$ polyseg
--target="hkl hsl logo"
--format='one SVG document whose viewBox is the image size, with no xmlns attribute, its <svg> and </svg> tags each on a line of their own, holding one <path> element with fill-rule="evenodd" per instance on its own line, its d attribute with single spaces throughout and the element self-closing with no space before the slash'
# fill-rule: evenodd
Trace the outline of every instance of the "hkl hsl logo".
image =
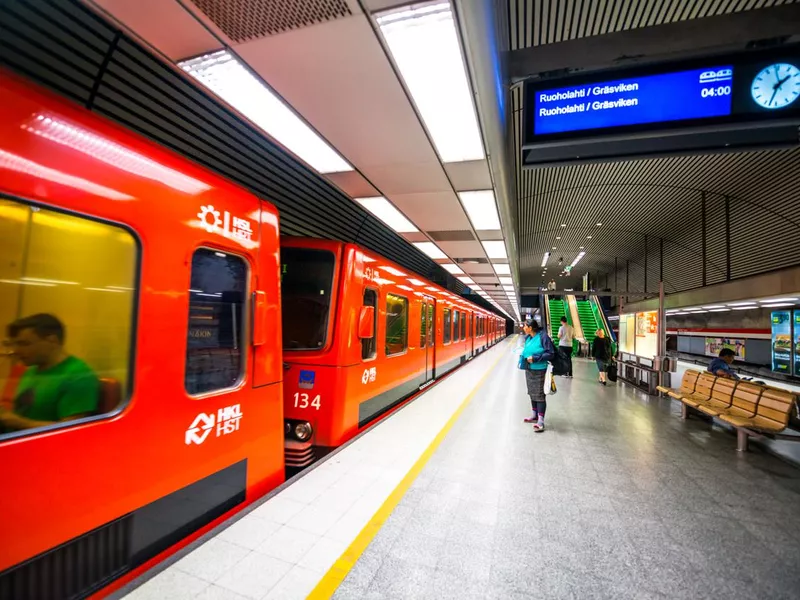
<svg viewBox="0 0 800 600">
<path fill-rule="evenodd" d="M 222 212 L 218 210 L 212 205 L 206 205 L 201 207 L 197 215 L 203 227 L 210 233 L 221 233 L 223 236 L 247 240 L 251 240 L 253 233 L 251 222 L 248 220 L 233 216 L 227 211 Z"/>
<path fill-rule="evenodd" d="M 185 433 L 185 444 L 189 445 L 193 443 L 199 445 L 203 443 L 216 426 L 216 437 L 218 437 L 232 433 L 238 430 L 242 416 L 241 408 L 239 404 L 221 408 L 215 413 L 210 414 L 202 413 L 197 415 Z"/>
</svg>

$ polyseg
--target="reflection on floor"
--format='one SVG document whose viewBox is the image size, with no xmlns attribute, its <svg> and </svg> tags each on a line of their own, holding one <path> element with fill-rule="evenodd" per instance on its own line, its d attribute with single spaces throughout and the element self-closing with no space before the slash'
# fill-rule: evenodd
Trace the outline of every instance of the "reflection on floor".
<svg viewBox="0 0 800 600">
<path fill-rule="evenodd" d="M 346 600 L 366 598 L 498 598 L 614 598 L 800 598 L 800 470 L 758 450 L 742 456 L 735 451 L 735 437 L 700 420 L 680 421 L 678 406 L 666 400 L 650 399 L 626 386 L 598 386 L 593 365 L 577 359 L 575 380 L 558 379 L 560 392 L 548 400 L 547 431 L 537 435 L 521 421 L 531 410 L 512 354 L 497 367 L 334 596 Z"/>
</svg>

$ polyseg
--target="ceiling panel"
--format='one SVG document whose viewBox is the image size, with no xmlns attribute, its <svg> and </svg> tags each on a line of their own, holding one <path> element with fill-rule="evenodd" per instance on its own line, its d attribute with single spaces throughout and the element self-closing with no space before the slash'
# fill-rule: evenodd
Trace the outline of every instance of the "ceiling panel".
<svg viewBox="0 0 800 600">
<path fill-rule="evenodd" d="M 179 60 L 219 49 L 221 44 L 188 12 L 176 0 L 138 0 L 134 2 L 127 0 L 94 0 L 97 5 L 115 19 L 123 23 L 135 33 L 173 61 Z"/>
<path fill-rule="evenodd" d="M 457 191 L 488 190 L 493 188 L 487 160 L 481 160 L 479 161 L 467 161 L 459 163 L 446 163 L 444 167 L 454 187 Z"/>
<path fill-rule="evenodd" d="M 417 164 L 435 165 L 445 179 L 437 158 L 392 68 L 367 19 L 359 15 L 235 46 L 236 51 L 292 106 L 301 114 L 350 162 L 357 165 L 383 190 L 384 185 L 373 177 L 369 167 L 407 163 L 411 169 Z"/>
<path fill-rule="evenodd" d="M 454 258 L 463 258 L 480 257 L 485 255 L 482 245 L 476 241 L 474 242 L 442 242 L 438 244 L 445 253 Z"/>
<path fill-rule="evenodd" d="M 390 194 L 386 196 L 419 228 L 426 231 L 440 231 L 463 230 L 471 228 L 469 222 L 461 207 L 455 194 L 451 192 L 431 192 L 408 194 Z"/>
<path fill-rule="evenodd" d="M 349 171 L 338 173 L 329 173 L 324 176 L 352 198 L 359 198 L 380 196 L 380 194 L 370 182 L 357 171 Z"/>
<path fill-rule="evenodd" d="M 470 275 L 492 275 L 495 273 L 493 268 L 491 264 L 465 263 L 459 263 L 459 267 L 463 270 Z"/>
</svg>

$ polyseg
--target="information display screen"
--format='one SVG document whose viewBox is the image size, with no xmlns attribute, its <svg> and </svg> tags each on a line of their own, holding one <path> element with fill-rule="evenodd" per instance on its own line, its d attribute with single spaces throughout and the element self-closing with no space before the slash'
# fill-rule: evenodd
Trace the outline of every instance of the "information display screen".
<svg viewBox="0 0 800 600">
<path fill-rule="evenodd" d="M 775 311 L 771 313 L 771 321 L 772 333 L 771 337 L 772 347 L 772 370 L 781 373 L 790 374 L 792 367 L 792 318 L 791 311 Z"/>
<path fill-rule="evenodd" d="M 768 120 L 800 119 L 800 46 L 733 54 L 716 59 L 714 64 L 697 58 L 668 64 L 632 67 L 612 73 L 579 75 L 558 81 L 529 80 L 525 86 L 523 148 L 533 149 L 546 142 L 601 137 L 626 133 L 642 133 L 710 125 L 730 125 Z"/>
<path fill-rule="evenodd" d="M 534 131 L 538 135 L 670 121 L 688 120 L 731 115 L 732 101 L 733 66 L 721 66 L 587 84 L 548 90 L 536 91 L 534 99 Z"/>
</svg>

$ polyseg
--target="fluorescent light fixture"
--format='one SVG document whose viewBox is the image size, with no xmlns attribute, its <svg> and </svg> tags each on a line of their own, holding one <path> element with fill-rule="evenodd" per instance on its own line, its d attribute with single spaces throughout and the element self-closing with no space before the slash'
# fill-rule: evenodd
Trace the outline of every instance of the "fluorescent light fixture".
<svg viewBox="0 0 800 600">
<path fill-rule="evenodd" d="M 571 263 L 571 267 L 575 267 L 576 264 L 584 257 L 586 253 L 582 251 L 577 256 Z"/>
<path fill-rule="evenodd" d="M 597 227 L 601 227 L 602 225 L 602 223 L 601 222 L 597 222 L 596 225 Z"/>
<path fill-rule="evenodd" d="M 362 205 L 362 206 L 396 232 L 401 233 L 407 233 L 418 232 L 418 230 L 396 207 L 383 197 L 370 197 L 366 198 L 355 198 L 355 201 Z"/>
<path fill-rule="evenodd" d="M 442 250 L 437 247 L 434 243 L 430 242 L 416 242 L 412 244 L 428 256 L 433 259 L 447 259 L 447 257 Z"/>
<path fill-rule="evenodd" d="M 702 306 L 703 309 L 710 310 L 716 309 L 725 308 L 725 305 L 710 305 L 708 306 Z M 688 309 L 686 310 L 690 310 L 692 309 Z"/>
<path fill-rule="evenodd" d="M 33 281 L 20 280 L 10 279 L 0 279 L 0 283 L 12 284 L 21 285 L 29 285 L 47 287 L 54 287 L 58 284 Z"/>
<path fill-rule="evenodd" d="M 556 240 L 561 240 L 561 238 L 562 237 L 558 236 L 557 235 Z"/>
<path fill-rule="evenodd" d="M 562 223 L 561 226 L 562 228 L 566 228 L 567 225 L 564 223 Z"/>
<path fill-rule="evenodd" d="M 776 303 L 791 302 L 795 302 L 799 299 L 797 298 L 775 298 L 777 299 L 773 299 L 759 300 L 759 302 L 764 303 Z"/>
<path fill-rule="evenodd" d="M 399 277 L 405 277 L 408 275 L 407 274 L 391 266 L 385 266 L 380 268 L 382 269 L 382 270 Z"/>
<path fill-rule="evenodd" d="M 402 285 L 398 285 L 397 287 L 404 290 L 409 291 L 415 291 L 410 286 Z"/>
<path fill-rule="evenodd" d="M 0 170 L 5 169 L 47 180 L 51 182 L 74 188 L 97 196 L 101 196 L 116 201 L 125 201 L 134 200 L 134 197 L 76 176 L 54 169 L 45 166 L 12 153 L 0 149 Z"/>
<path fill-rule="evenodd" d="M 541 267 L 545 267 L 548 261 L 551 254 L 550 252 L 546 252 L 543 257 L 541 265 Z"/>
<path fill-rule="evenodd" d="M 506 264 L 502 264 L 494 263 L 493 267 L 497 275 L 510 275 L 510 265 Z"/>
<path fill-rule="evenodd" d="M 672 314 L 677 315 L 686 315 L 691 313 L 683 312 L 677 312 Z"/>
<path fill-rule="evenodd" d="M 513 281 L 511 277 L 499 277 L 499 280 L 501 284 L 506 285 L 513 285 Z"/>
<path fill-rule="evenodd" d="M 512 294 L 515 290 L 513 285 L 511 286 L 502 286 L 505 291 L 508 292 L 512 292 Z"/>
<path fill-rule="evenodd" d="M 553 252 L 554 251 L 558 249 L 556 247 L 552 247 Z"/>
<path fill-rule="evenodd" d="M 212 91 L 292 152 L 321 173 L 345 172 L 354 170 L 336 151 L 321 138 L 279 98 L 225 49 L 178 63 L 181 68 Z"/>
<path fill-rule="evenodd" d="M 485 159 L 483 145 L 474 107 L 450 2 L 436 2 L 384 13 L 376 19 L 385 41 L 442 160 L 446 163 Z"/>
<path fill-rule="evenodd" d="M 456 264 L 450 263 L 446 263 L 448 264 L 443 264 L 441 265 L 445 270 L 454 275 L 463 273 L 463 270 L 459 268 Z"/>
<path fill-rule="evenodd" d="M 588 234 L 587 239 L 592 239 L 592 237 L 593 236 L 589 235 Z"/>
<path fill-rule="evenodd" d="M 718 309 L 714 309 L 707 311 L 710 312 L 715 312 L 713 313 L 720 312 L 728 312 L 732 310 L 729 308 L 716 308 Z M 703 312 L 705 311 L 701 311 L 699 312 Z"/>
<path fill-rule="evenodd" d="M 78 285 L 78 282 L 43 278 L 22 276 L 21 279 L 28 282 L 41 283 L 50 283 L 58 285 Z M 113 288 L 116 286 L 108 286 L 107 287 Z"/>
<path fill-rule="evenodd" d="M 458 277 L 457 279 L 463 283 L 471 285 L 474 285 L 475 283 L 471 278 L 467 276 L 462 276 L 464 277 Z"/>
<path fill-rule="evenodd" d="M 480 191 L 459 192 L 459 196 L 472 224 L 476 230 L 500 230 L 501 226 L 496 206 L 494 193 L 492 189 Z"/>
<path fill-rule="evenodd" d="M 759 307 L 755 306 L 738 306 L 733 308 L 733 310 L 738 310 L 736 311 L 745 310 L 751 310 Z"/>
<path fill-rule="evenodd" d="M 752 302 L 746 302 L 728 303 L 727 306 L 732 307 L 753 307 L 757 306 L 755 301 L 750 301 Z"/>
<path fill-rule="evenodd" d="M 407 280 L 415 286 L 423 286 L 426 284 L 422 281 L 417 279 L 411 278 Z"/>
<path fill-rule="evenodd" d="M 487 254 L 490 259 L 507 259 L 506 249 L 504 241 L 483 241 L 482 244 Z"/>
<path fill-rule="evenodd" d="M 781 308 L 794 306 L 794 303 L 775 303 L 773 304 L 762 304 L 763 307 L 774 308 Z"/>
</svg>

